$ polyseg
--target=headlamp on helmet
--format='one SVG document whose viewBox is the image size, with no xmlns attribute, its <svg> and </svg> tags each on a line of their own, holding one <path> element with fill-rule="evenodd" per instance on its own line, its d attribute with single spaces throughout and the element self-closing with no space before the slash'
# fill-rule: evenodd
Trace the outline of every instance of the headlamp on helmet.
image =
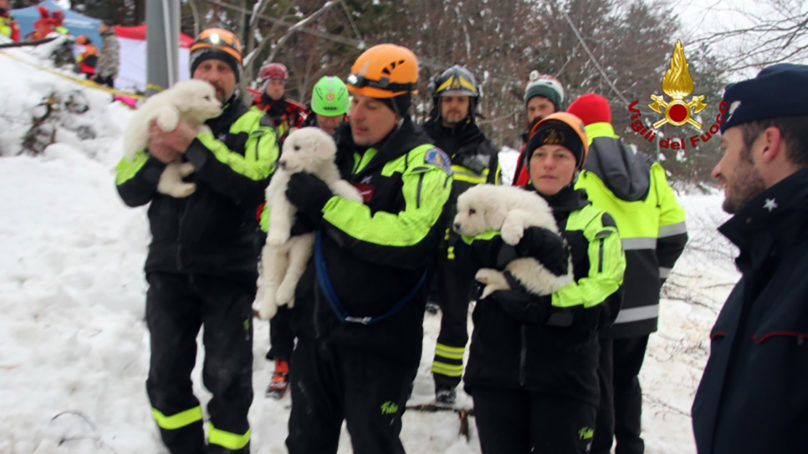
<svg viewBox="0 0 808 454">
<path fill-rule="evenodd" d="M 359 56 L 352 66 L 350 74 L 346 80 L 348 89 L 351 93 L 376 98 L 392 98 L 400 95 L 417 93 L 418 62 L 413 52 L 404 47 L 393 44 L 379 44 L 370 48 Z"/>
</svg>

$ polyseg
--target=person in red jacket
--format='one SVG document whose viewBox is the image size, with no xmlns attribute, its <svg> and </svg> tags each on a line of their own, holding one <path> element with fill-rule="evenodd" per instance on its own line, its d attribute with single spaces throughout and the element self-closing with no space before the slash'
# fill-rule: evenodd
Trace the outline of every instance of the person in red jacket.
<svg viewBox="0 0 808 454">
<path fill-rule="evenodd" d="M 40 6 L 37 8 L 41 18 L 37 20 L 33 23 L 34 29 L 28 36 L 31 40 L 36 40 L 44 38 L 53 31 L 53 20 L 50 16 L 49 10 L 44 7 Z"/>
<path fill-rule="evenodd" d="M 261 68 L 260 75 L 262 90 L 260 96 L 255 97 L 254 104 L 264 111 L 276 130 L 277 136 L 282 144 L 291 130 L 301 127 L 306 118 L 306 106 L 285 96 L 286 83 L 289 77 L 288 69 L 281 63 L 272 62 L 265 65 Z"/>
<path fill-rule="evenodd" d="M 85 35 L 79 35 L 76 39 L 76 44 L 84 47 L 83 51 L 76 57 L 76 70 L 85 75 L 87 79 L 91 79 L 95 76 L 99 53 L 97 47 L 93 45 L 90 39 Z"/>
<path fill-rule="evenodd" d="M 10 12 L 9 4 L 9 0 L 0 0 L 0 34 L 9 38 L 14 42 L 19 42 L 19 27 L 17 21 Z"/>
<path fill-rule="evenodd" d="M 524 98 L 527 118 L 527 131 L 532 130 L 533 126 L 550 114 L 564 110 L 560 107 L 564 100 L 564 88 L 554 76 L 541 74 L 535 70 L 530 73 L 526 86 Z M 523 186 L 529 182 L 528 168 L 524 165 L 524 145 L 523 145 L 512 180 L 512 185 Z M 529 137 L 526 132 L 522 139 L 526 145 Z"/>
<path fill-rule="evenodd" d="M 292 130 L 302 127 L 306 117 L 306 106 L 285 96 L 286 83 L 289 77 L 289 72 L 285 65 L 272 61 L 261 68 L 260 75 L 262 86 L 261 94 L 255 98 L 254 105 L 265 111 L 265 115 L 270 121 L 275 130 L 279 145 L 282 145 L 288 135 Z M 273 374 L 265 392 L 266 396 L 279 399 L 284 396 L 288 388 L 289 359 L 293 345 L 294 337 L 292 330 L 291 312 L 288 306 L 281 306 L 276 316 L 269 321 L 270 327 L 270 347 L 266 355 L 266 359 L 275 361 Z"/>
</svg>

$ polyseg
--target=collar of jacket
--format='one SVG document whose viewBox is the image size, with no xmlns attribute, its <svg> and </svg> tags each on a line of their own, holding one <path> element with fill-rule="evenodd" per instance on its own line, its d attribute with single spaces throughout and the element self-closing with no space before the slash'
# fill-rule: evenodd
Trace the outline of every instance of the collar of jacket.
<svg viewBox="0 0 808 454">
<path fill-rule="evenodd" d="M 524 188 L 534 191 L 547 201 L 548 204 L 552 209 L 557 220 L 561 214 L 564 218 L 571 212 L 581 208 L 591 203 L 587 197 L 586 191 L 582 189 L 575 190 L 572 184 L 565 187 L 555 194 L 550 196 L 539 193 L 532 184 L 528 183 Z"/>
<path fill-rule="evenodd" d="M 483 133 L 479 128 L 476 123 L 470 122 L 462 122 L 455 126 L 449 127 L 445 126 L 438 120 L 429 120 L 423 126 L 423 128 L 429 136 L 433 139 L 434 143 L 451 157 L 460 152 L 466 152 L 471 149 L 476 149 L 476 145 L 487 140 Z"/>
<path fill-rule="evenodd" d="M 217 137 L 223 132 L 229 131 L 230 125 L 245 112 L 248 111 L 246 107 L 241 101 L 237 95 L 237 89 L 234 89 L 234 93 L 223 104 L 222 113 L 217 117 L 205 121 L 205 124 L 209 126 L 215 137 Z"/>
<path fill-rule="evenodd" d="M 343 150 L 361 154 L 370 148 L 376 148 L 377 152 L 370 162 L 359 172 L 357 176 L 365 175 L 373 172 L 384 166 L 388 162 L 406 153 L 420 145 L 431 143 L 430 139 L 419 126 L 415 125 L 408 116 L 405 116 L 389 134 L 377 144 L 367 147 L 356 145 L 353 141 L 349 123 L 344 124 L 337 134 L 339 138 L 338 150 Z"/>
<path fill-rule="evenodd" d="M 592 137 L 586 160 L 584 164 L 584 169 L 597 175 L 610 191 L 618 198 L 625 201 L 637 201 L 645 199 L 650 188 L 650 169 L 652 162 L 647 156 L 641 153 L 635 153 L 626 146 L 621 139 L 607 136 Z"/>
<path fill-rule="evenodd" d="M 794 173 L 750 200 L 733 216 L 717 229 L 739 248 L 743 255 L 753 255 L 749 258 L 754 261 L 756 256 L 755 251 L 761 248 L 775 248 L 785 253 L 795 244 L 805 240 L 805 230 L 808 225 L 808 167 Z"/>
<path fill-rule="evenodd" d="M 585 130 L 589 144 L 591 144 L 593 140 L 598 137 L 608 137 L 616 139 L 620 137 L 614 132 L 613 126 L 607 122 L 596 122 L 585 126 Z"/>
</svg>

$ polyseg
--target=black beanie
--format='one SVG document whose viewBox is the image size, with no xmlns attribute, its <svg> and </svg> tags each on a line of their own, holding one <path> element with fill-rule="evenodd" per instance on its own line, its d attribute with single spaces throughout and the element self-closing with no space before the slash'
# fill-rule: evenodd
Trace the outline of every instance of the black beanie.
<svg viewBox="0 0 808 454">
<path fill-rule="evenodd" d="M 561 145 L 568 149 L 573 155 L 576 161 L 576 168 L 580 169 L 582 165 L 582 160 L 584 153 L 584 145 L 579 135 L 565 122 L 558 120 L 552 120 L 548 121 L 545 119 L 537 128 L 533 133 L 525 148 L 525 166 L 529 169 L 529 163 L 533 153 L 536 149 L 544 145 L 551 144 L 556 144 Z"/>
<path fill-rule="evenodd" d="M 190 57 L 190 75 L 193 76 L 194 71 L 199 64 L 204 61 L 210 59 L 217 59 L 226 62 L 234 72 L 236 83 L 240 82 L 240 64 L 229 54 L 219 49 L 206 47 L 196 50 Z"/>
</svg>

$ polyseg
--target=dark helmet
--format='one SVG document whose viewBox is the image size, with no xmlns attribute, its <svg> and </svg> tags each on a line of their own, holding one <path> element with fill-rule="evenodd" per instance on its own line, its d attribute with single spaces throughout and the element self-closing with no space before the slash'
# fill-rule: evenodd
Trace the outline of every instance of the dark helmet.
<svg viewBox="0 0 808 454">
<path fill-rule="evenodd" d="M 440 97 L 445 96 L 466 96 L 470 97 L 469 116 L 473 121 L 475 110 L 479 96 L 479 89 L 475 77 L 465 67 L 458 65 L 454 65 L 446 70 L 439 76 L 430 81 L 429 87 L 433 100 L 433 118 L 438 118 L 440 115 Z"/>
</svg>

